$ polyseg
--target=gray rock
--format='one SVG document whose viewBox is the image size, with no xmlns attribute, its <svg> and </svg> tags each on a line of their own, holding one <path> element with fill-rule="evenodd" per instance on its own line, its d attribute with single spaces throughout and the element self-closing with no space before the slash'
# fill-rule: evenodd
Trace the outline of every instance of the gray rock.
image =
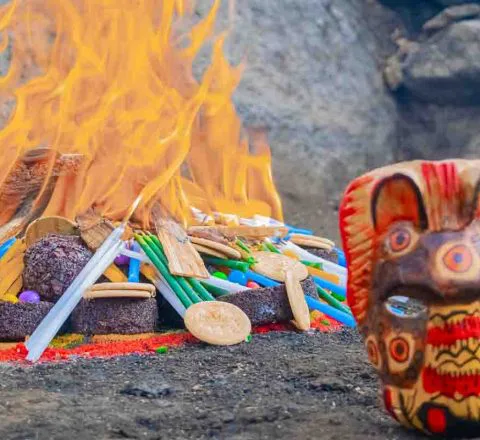
<svg viewBox="0 0 480 440">
<path fill-rule="evenodd" d="M 465 20 L 451 25 L 443 31 L 436 34 L 421 43 L 419 47 L 408 55 L 402 64 L 403 84 L 407 90 L 420 99 L 441 104 L 480 104 L 480 20 Z"/>
<path fill-rule="evenodd" d="M 129 385 L 120 391 L 120 394 L 131 396 L 142 397 L 153 399 L 164 397 L 174 394 L 174 388 L 168 384 L 158 384 L 141 383 Z"/>
<path fill-rule="evenodd" d="M 423 25 L 423 31 L 430 33 L 436 32 L 455 22 L 468 19 L 476 19 L 480 14 L 480 5 L 471 3 L 451 7 L 446 9 Z"/>
</svg>

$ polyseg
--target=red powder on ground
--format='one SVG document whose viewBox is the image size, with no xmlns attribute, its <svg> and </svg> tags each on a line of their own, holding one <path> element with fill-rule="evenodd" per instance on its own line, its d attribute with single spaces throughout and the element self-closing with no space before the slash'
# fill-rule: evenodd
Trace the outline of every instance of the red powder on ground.
<svg viewBox="0 0 480 440">
<path fill-rule="evenodd" d="M 188 332 L 176 332 L 160 334 L 145 339 L 128 341 L 113 341 L 80 345 L 73 348 L 47 348 L 41 358 L 41 362 L 48 362 L 66 360 L 73 357 L 91 358 L 100 357 L 113 357 L 131 354 L 152 353 L 160 346 L 175 347 L 190 343 L 197 343 L 201 342 Z M 19 343 L 14 347 L 8 348 L 0 351 L 0 362 L 25 362 L 27 351 L 23 343 Z M 342 328 L 342 325 L 336 321 L 323 315 L 312 320 L 311 327 L 322 332 L 329 332 L 336 331 Z M 290 331 L 294 329 L 293 325 L 286 323 L 276 323 L 257 327 L 251 331 L 255 334 L 261 334 L 273 331 Z"/>
</svg>

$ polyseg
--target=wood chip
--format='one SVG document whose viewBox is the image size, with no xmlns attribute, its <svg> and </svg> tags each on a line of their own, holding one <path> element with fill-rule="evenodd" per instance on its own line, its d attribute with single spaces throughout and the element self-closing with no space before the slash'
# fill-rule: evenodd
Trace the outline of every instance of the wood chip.
<svg viewBox="0 0 480 440">
<path fill-rule="evenodd" d="M 204 279 L 209 278 L 210 274 L 207 270 L 201 257 L 190 241 L 184 229 L 177 223 L 163 213 L 159 205 L 152 206 L 152 218 L 154 222 L 158 237 L 163 246 L 168 262 L 170 273 L 180 276 L 200 278 Z"/>
<path fill-rule="evenodd" d="M 26 228 L 25 239 L 27 247 L 30 246 L 37 241 L 50 233 L 64 235 L 78 235 L 79 232 L 76 224 L 66 218 L 57 216 L 52 216 L 48 217 L 43 217 L 34 221 Z"/>
<path fill-rule="evenodd" d="M 114 229 L 114 225 L 91 210 L 77 217 L 76 221 L 80 230 L 81 237 L 88 247 L 93 251 L 97 250 Z"/>
<path fill-rule="evenodd" d="M 224 302 L 212 301 L 208 301 L 195 304 L 189 307 L 186 312 L 184 319 L 185 326 L 195 337 L 204 342 L 214 345 L 232 345 L 240 343 L 245 340 L 251 332 L 251 322 L 245 313 L 235 305 Z"/>
<path fill-rule="evenodd" d="M 229 246 L 212 241 L 207 239 L 195 237 L 189 237 L 190 241 L 195 245 L 200 245 L 203 247 L 209 248 L 219 252 L 227 256 L 227 258 L 234 259 L 241 259 L 242 255 L 239 251 Z"/>
<path fill-rule="evenodd" d="M 302 281 L 308 277 L 308 269 L 301 263 L 284 255 L 265 251 L 259 251 L 257 252 L 251 252 L 256 261 L 252 268 L 255 272 L 277 281 L 285 281 L 286 271 L 292 271 L 298 280 Z"/>
<path fill-rule="evenodd" d="M 290 270 L 286 272 L 285 281 L 285 285 L 287 294 L 294 318 L 293 324 L 300 330 L 303 331 L 310 329 L 310 315 L 309 310 L 302 287 L 299 280 L 293 271 Z"/>
</svg>

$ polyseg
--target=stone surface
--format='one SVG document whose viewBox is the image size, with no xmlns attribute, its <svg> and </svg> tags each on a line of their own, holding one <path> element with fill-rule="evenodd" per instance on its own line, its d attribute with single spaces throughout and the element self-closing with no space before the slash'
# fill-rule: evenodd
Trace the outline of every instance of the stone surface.
<svg viewBox="0 0 480 440">
<path fill-rule="evenodd" d="M 435 34 L 419 45 L 407 56 L 402 64 L 403 76 L 403 83 L 409 92 L 421 99 L 440 104 L 480 104 L 480 20 L 464 20 L 452 24 L 443 31 Z"/>
</svg>

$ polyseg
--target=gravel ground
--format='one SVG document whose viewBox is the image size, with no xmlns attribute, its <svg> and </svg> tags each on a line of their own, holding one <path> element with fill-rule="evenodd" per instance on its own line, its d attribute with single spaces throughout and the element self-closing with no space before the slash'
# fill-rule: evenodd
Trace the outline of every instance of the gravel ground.
<svg viewBox="0 0 480 440">
<path fill-rule="evenodd" d="M 378 399 L 376 377 L 368 364 L 356 332 L 346 330 L 335 334 L 299 334 L 290 332 L 255 335 L 250 343 L 232 347 L 215 347 L 203 345 L 190 345 L 161 355 L 125 357 L 107 360 L 79 360 L 56 364 L 46 364 L 29 367 L 0 365 L 0 440 L 19 439 L 199 439 L 205 438 L 232 439 L 413 439 L 415 435 L 397 426 L 382 410 Z"/>
</svg>

